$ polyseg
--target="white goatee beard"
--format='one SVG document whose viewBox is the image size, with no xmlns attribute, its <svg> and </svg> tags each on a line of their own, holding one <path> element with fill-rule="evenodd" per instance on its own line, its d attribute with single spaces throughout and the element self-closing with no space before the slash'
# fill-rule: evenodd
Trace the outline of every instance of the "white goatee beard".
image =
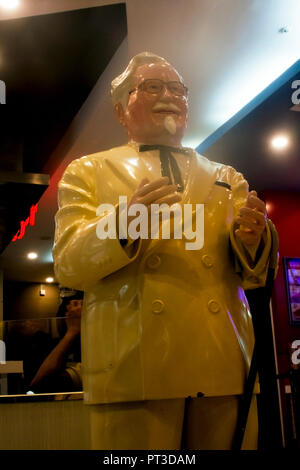
<svg viewBox="0 0 300 470">
<path fill-rule="evenodd" d="M 176 133 L 176 129 L 177 129 L 176 123 L 173 117 L 174 116 L 167 116 L 165 117 L 164 122 L 164 126 L 167 131 L 172 135 L 173 135 Z"/>
</svg>

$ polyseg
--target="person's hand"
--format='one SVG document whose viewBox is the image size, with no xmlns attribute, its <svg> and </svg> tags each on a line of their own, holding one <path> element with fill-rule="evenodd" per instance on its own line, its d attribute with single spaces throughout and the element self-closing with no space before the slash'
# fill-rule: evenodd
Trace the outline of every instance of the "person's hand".
<svg viewBox="0 0 300 470">
<path fill-rule="evenodd" d="M 67 331 L 67 332 L 71 334 L 78 335 L 80 332 L 81 316 L 82 304 L 82 300 L 72 300 L 68 303 L 67 308 L 66 319 Z"/>
<path fill-rule="evenodd" d="M 253 246 L 258 245 L 261 239 L 262 234 L 265 229 L 266 225 L 266 208 L 265 204 L 262 200 L 257 197 L 256 191 L 251 191 L 248 195 L 247 200 L 245 206 L 240 209 L 239 214 L 236 219 L 236 223 L 239 223 L 239 228 L 235 230 L 236 237 L 239 237 L 242 242 L 245 246 Z"/>
<path fill-rule="evenodd" d="M 178 202 L 182 199 L 181 195 L 177 191 L 177 185 L 173 185 L 169 184 L 169 179 L 166 175 L 166 177 L 161 177 L 151 182 L 150 182 L 148 178 L 144 178 L 140 183 L 129 202 L 128 207 L 128 212 L 131 205 L 136 204 L 141 204 L 145 205 L 148 211 L 148 218 L 151 214 L 151 204 L 166 204 L 171 205 Z M 136 216 L 128 216 L 128 227 L 130 223 Z"/>
</svg>

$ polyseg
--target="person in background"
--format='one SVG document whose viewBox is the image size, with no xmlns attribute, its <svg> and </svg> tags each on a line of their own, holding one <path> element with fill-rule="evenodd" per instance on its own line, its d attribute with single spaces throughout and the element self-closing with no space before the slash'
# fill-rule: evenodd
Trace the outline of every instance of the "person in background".
<svg viewBox="0 0 300 470">
<path fill-rule="evenodd" d="M 80 330 L 82 303 L 82 293 L 79 292 L 72 296 L 64 298 L 58 312 L 61 316 L 65 311 L 65 331 L 61 336 L 60 340 L 45 359 L 40 366 L 30 383 L 30 390 L 36 393 L 52 393 L 59 392 L 80 391 L 82 388 L 81 376 L 80 339 Z M 72 361 L 69 360 L 71 352 L 73 355 Z"/>
</svg>

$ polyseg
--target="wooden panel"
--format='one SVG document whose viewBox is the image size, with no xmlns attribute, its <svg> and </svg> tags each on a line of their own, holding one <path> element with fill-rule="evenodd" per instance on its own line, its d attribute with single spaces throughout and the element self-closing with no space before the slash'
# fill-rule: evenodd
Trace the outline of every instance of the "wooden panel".
<svg viewBox="0 0 300 470">
<path fill-rule="evenodd" d="M 90 449 L 90 430 L 89 419 L 90 407 L 83 404 L 83 400 L 72 400 L 70 401 L 56 401 L 48 402 L 0 404 L 0 450 L 15 450 L 85 450 Z"/>
</svg>

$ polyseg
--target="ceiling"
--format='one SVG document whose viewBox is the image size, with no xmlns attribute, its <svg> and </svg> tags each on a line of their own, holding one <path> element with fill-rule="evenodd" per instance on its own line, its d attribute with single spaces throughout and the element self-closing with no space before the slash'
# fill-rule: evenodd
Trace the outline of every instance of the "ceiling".
<svg viewBox="0 0 300 470">
<path fill-rule="evenodd" d="M 52 134 L 44 133 L 44 139 L 32 139 L 27 152 L 23 152 L 25 169 L 41 170 L 51 175 L 51 184 L 39 203 L 36 226 L 30 228 L 23 239 L 9 245 L 0 258 L 6 279 L 42 282 L 53 270 L 51 255 L 54 229 L 54 215 L 57 209 L 56 197 L 58 180 L 68 163 L 79 156 L 115 146 L 125 141 L 126 137 L 113 116 L 109 95 L 109 83 L 126 65 L 130 57 L 143 50 L 149 50 L 167 58 L 182 74 L 189 89 L 189 125 L 184 145 L 196 147 L 213 135 L 229 121 L 228 137 L 218 134 L 224 139 L 222 144 L 211 138 L 212 149 L 205 146 L 204 151 L 213 159 L 235 166 L 246 175 L 253 187 L 266 188 L 269 184 L 284 189 L 297 188 L 297 165 L 298 151 L 294 150 L 285 161 L 279 160 L 274 164 L 263 144 L 271 133 L 278 130 L 281 116 L 299 141 L 297 131 L 299 113 L 289 111 L 290 97 L 285 90 L 269 97 L 264 105 L 254 106 L 243 115 L 246 121 L 229 120 L 234 116 L 299 59 L 300 29 L 298 25 L 300 10 L 300 0 L 269 0 L 268 9 L 261 0 L 177 0 L 175 5 L 174 0 L 128 0 L 125 6 L 110 2 L 75 0 L 38 2 L 42 10 L 37 9 L 37 1 L 26 1 L 26 19 L 37 24 L 30 34 L 32 48 L 37 48 L 39 43 L 47 44 L 47 59 L 39 52 L 41 60 L 35 60 L 23 44 L 13 43 L 7 65 L 5 59 L 0 66 L 0 80 L 6 67 L 24 62 L 18 73 L 11 73 L 11 78 L 19 74 L 19 81 L 24 83 L 22 99 L 34 91 L 30 84 L 32 79 L 43 100 L 48 94 L 42 84 L 46 79 L 54 91 L 48 101 L 50 107 L 57 94 L 62 99 L 56 106 L 55 122 L 72 107 L 72 112 L 53 127 Z M 89 18 L 89 11 L 83 7 L 109 3 L 116 4 L 96 9 L 116 8 L 120 15 L 107 13 L 104 27 L 101 22 L 102 12 L 94 22 L 90 16 L 91 33 L 84 18 Z M 25 19 L 0 20 L 0 57 L 3 57 L 2 31 L 8 31 L 9 23 Z M 47 121 L 42 111 L 38 116 L 35 137 Z M 26 258 L 26 253 L 33 250 L 39 251 L 39 259 L 31 263 Z M 60 15 L 69 15 L 68 29 L 64 30 L 63 21 L 50 21 Z M 26 140 L 28 125 L 23 113 L 20 126 Z M 22 79 L 27 76 L 26 66 L 29 62 L 33 74 L 29 82 Z M 25 112 L 15 104 L 13 117 Z M 14 136 L 11 140 L 16 149 L 23 146 Z M 75 11 L 49 14 L 60 9 L 71 10 L 71 4 Z M 71 86 L 68 77 L 75 77 L 76 86 Z M 62 81 L 60 87 L 56 80 L 57 73 Z M 38 26 L 48 21 L 49 27 Z M 50 70 L 49 78 L 42 70 Z M 54 78 L 51 73 L 53 68 L 57 71 Z M 278 32 L 283 26 L 288 32 Z M 291 177 L 281 178 L 283 172 Z M 94 55 L 84 54 L 91 49 Z M 126 32 L 127 21 L 127 37 L 121 42 Z M 274 172 L 272 178 L 269 171 L 273 168 Z M 260 162 L 260 172 L 257 163 L 258 157 Z M 18 46 L 22 54 L 16 53 Z M 252 151 L 255 147 L 255 161 Z"/>
<path fill-rule="evenodd" d="M 125 4 L 114 5 L 1 21 L 0 26 L 0 47 L 2 58 L 2 65 L 0 69 L 1 78 L 6 84 L 6 98 L 7 106 L 1 107 L 0 124 L 3 131 L 0 143 L 0 168 L 9 170 L 19 168 L 26 172 L 40 172 L 67 129 L 70 123 L 82 105 L 127 33 Z"/>
<path fill-rule="evenodd" d="M 129 57 L 143 50 L 149 50 L 168 59 L 183 76 L 189 91 L 190 100 L 189 123 L 184 144 L 195 148 L 213 132 L 227 121 L 298 60 L 300 55 L 300 30 L 299 26 L 300 0 L 178 0 L 174 1 L 170 0 L 129 0 L 127 6 Z M 288 29 L 286 33 L 278 32 L 284 27 Z M 144 27 L 151 23 L 151 28 Z"/>
<path fill-rule="evenodd" d="M 300 60 L 299 60 L 244 108 L 216 131 L 197 148 L 198 152 L 203 154 L 212 160 L 232 166 L 242 173 L 246 175 L 251 189 L 262 190 L 276 190 L 300 192 L 300 105 L 296 106 L 292 101 L 292 96 L 295 91 L 295 87 L 298 83 L 300 103 Z M 282 149 L 274 149 L 270 142 L 277 136 L 285 136 L 288 140 L 288 145 Z"/>
</svg>

